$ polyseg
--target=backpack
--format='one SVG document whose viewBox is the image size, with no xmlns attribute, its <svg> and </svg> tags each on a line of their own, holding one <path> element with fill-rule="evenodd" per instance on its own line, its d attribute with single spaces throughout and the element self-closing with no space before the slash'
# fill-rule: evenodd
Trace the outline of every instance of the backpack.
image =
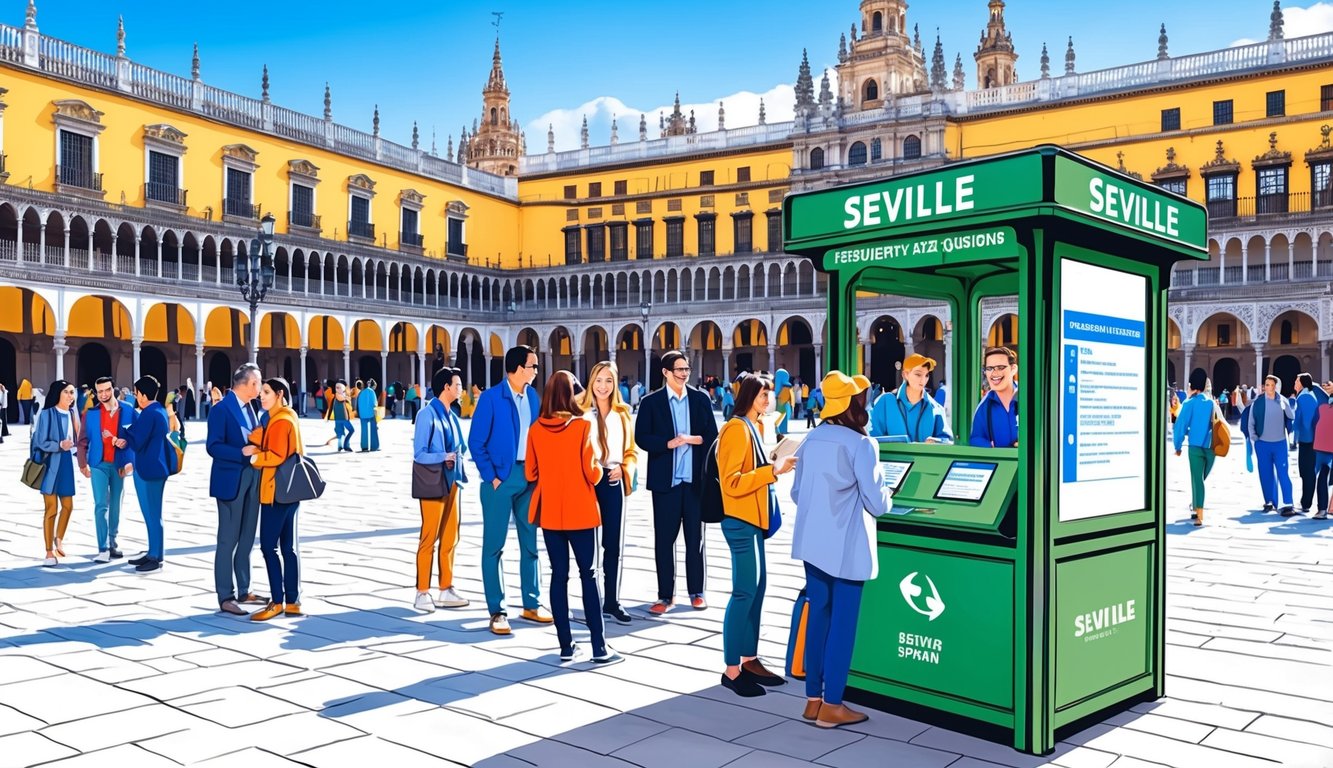
<svg viewBox="0 0 1333 768">
<path fill-rule="evenodd" d="M 183 467 L 185 453 L 188 443 L 184 436 L 178 431 L 170 431 L 165 439 L 166 445 L 166 462 L 169 476 L 179 474 Z"/>
<path fill-rule="evenodd" d="M 699 504 L 702 522 L 707 523 L 721 523 L 725 517 L 717 455 L 719 442 L 716 438 L 709 449 L 703 467 L 703 477 L 701 482 Z"/>
</svg>

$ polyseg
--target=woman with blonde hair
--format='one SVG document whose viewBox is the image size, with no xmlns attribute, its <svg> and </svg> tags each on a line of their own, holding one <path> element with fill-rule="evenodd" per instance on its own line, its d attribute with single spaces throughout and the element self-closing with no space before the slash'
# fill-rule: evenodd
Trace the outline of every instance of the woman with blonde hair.
<svg viewBox="0 0 1333 768">
<path fill-rule="evenodd" d="M 591 427 L 591 440 L 595 459 L 602 468 L 603 476 L 595 488 L 602 523 L 603 615 L 622 624 L 630 624 L 631 618 L 619 603 L 619 584 L 622 576 L 621 555 L 624 548 L 625 529 L 624 520 L 625 499 L 635 489 L 637 474 L 637 459 L 631 421 L 631 409 L 623 400 L 619 385 L 619 372 L 611 361 L 603 361 L 594 365 L 589 375 L 589 385 L 578 398 L 577 403 Z"/>
</svg>

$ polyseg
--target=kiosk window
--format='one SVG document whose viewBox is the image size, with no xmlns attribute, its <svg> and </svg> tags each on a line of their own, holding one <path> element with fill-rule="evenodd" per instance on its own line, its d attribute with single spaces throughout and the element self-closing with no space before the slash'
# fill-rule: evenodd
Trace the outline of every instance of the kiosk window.
<svg viewBox="0 0 1333 768">
<path fill-rule="evenodd" d="M 981 501 L 997 467 L 996 463 L 955 461 L 950 466 L 935 496 L 936 499 L 972 502 Z"/>
<path fill-rule="evenodd" d="M 892 494 L 897 494 L 913 463 L 909 461 L 882 461 L 881 466 L 883 474 L 883 486 L 888 488 Z"/>
</svg>

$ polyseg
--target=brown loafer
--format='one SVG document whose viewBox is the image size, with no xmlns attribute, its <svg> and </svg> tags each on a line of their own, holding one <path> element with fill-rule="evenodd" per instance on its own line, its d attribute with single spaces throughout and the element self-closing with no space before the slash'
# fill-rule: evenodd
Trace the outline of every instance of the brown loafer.
<svg viewBox="0 0 1333 768">
<path fill-rule="evenodd" d="M 805 720 L 813 722 L 817 720 L 821 709 L 822 699 L 816 699 L 814 700 L 807 700 L 802 716 Z"/>
<path fill-rule="evenodd" d="M 868 719 L 868 715 L 851 709 L 844 704 L 834 705 L 823 704 L 820 708 L 816 725 L 823 728 L 833 728 L 845 725 L 863 722 Z"/>
<path fill-rule="evenodd" d="M 532 622 L 542 624 L 550 624 L 554 622 L 553 616 L 543 608 L 539 607 L 535 609 L 524 609 L 520 615 L 520 618 Z"/>
<path fill-rule="evenodd" d="M 247 604 L 268 605 L 269 600 L 254 593 L 250 592 L 238 598 L 238 603 Z"/>
<path fill-rule="evenodd" d="M 266 607 L 257 612 L 250 615 L 251 621 L 267 621 L 283 614 L 283 605 L 275 603 L 269 603 Z"/>
<path fill-rule="evenodd" d="M 785 678 L 770 671 L 757 659 L 753 659 L 742 663 L 741 667 L 742 671 L 750 676 L 753 680 L 761 685 L 770 687 L 774 687 L 783 685 L 787 682 Z"/>
</svg>

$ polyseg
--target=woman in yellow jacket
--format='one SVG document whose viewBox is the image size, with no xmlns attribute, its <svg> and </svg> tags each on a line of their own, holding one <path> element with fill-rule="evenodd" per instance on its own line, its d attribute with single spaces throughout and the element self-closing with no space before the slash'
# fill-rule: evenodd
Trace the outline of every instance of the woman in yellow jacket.
<svg viewBox="0 0 1333 768">
<path fill-rule="evenodd" d="M 595 489 L 602 522 L 603 616 L 624 625 L 631 623 L 631 618 L 619 602 L 619 585 L 622 574 L 621 562 L 625 533 L 624 516 L 625 500 L 635 487 L 637 474 L 637 458 L 631 421 L 631 408 L 621 399 L 618 370 L 612 362 L 602 361 L 593 366 L 589 376 L 590 386 L 579 396 L 578 405 L 591 425 L 591 440 L 595 458 L 604 472 Z"/>
<path fill-rule="evenodd" d="M 722 685 L 744 698 L 765 694 L 764 686 L 777 686 L 786 683 L 785 678 L 768 670 L 757 657 L 762 604 L 766 588 L 766 562 L 764 539 L 776 532 L 777 523 L 776 477 L 793 470 L 796 460 L 794 456 L 785 456 L 775 465 L 768 462 L 762 445 L 760 417 L 772 407 L 775 385 L 770 377 L 744 373 L 740 379 L 734 415 L 719 432 L 717 458 L 724 513 L 721 529 L 732 555 L 733 590 L 725 612 L 723 630 L 724 659 L 726 667 L 721 679 Z"/>
<path fill-rule="evenodd" d="M 264 415 L 259 426 L 250 434 L 250 442 L 260 449 L 251 458 L 253 466 L 261 469 L 260 490 L 260 544 L 270 582 L 271 598 L 267 606 L 250 616 L 253 621 L 266 621 L 284 613 L 291 615 L 301 615 L 299 595 L 299 568 L 296 519 L 299 503 L 281 504 L 275 502 L 276 474 L 278 467 L 292 455 L 304 453 L 297 416 L 291 405 L 290 385 L 282 378 L 272 378 L 263 383 L 260 399 Z"/>
</svg>

